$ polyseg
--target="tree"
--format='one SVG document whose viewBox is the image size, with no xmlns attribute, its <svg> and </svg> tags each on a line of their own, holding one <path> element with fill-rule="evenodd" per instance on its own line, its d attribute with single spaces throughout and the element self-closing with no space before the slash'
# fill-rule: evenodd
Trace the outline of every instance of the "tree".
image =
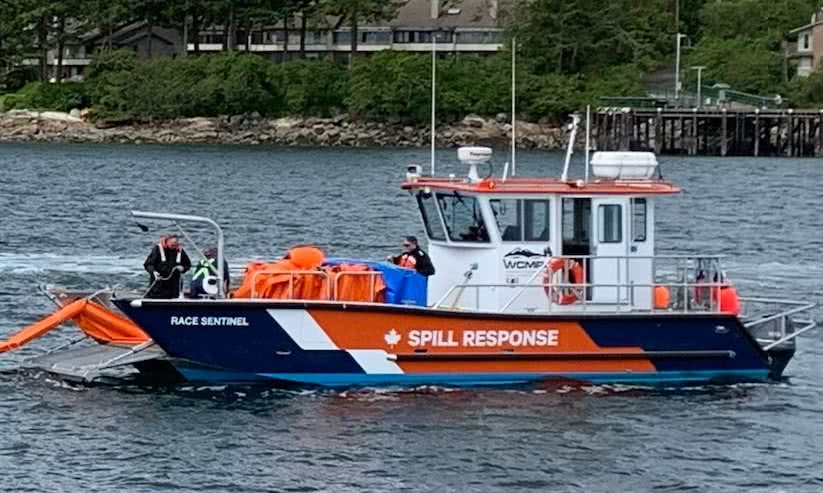
<svg viewBox="0 0 823 493">
<path fill-rule="evenodd" d="M 0 24 L 0 81 L 14 69 L 21 59 L 25 48 L 28 40 L 25 30 L 25 20 L 23 14 L 25 7 L 25 2 L 20 0 L 7 0 L 0 3 L 0 19 L 4 19 Z"/>
<path fill-rule="evenodd" d="M 757 41 L 742 37 L 727 39 L 712 37 L 704 37 L 687 57 L 688 65 L 705 65 L 704 80 L 711 79 L 729 84 L 733 89 L 758 94 L 775 94 L 779 92 L 782 81 L 782 58 L 780 53 L 768 49 L 768 43 L 764 40 Z"/>
<path fill-rule="evenodd" d="M 811 14 L 815 9 L 817 2 L 813 0 L 735 0 L 733 1 L 713 1 L 706 3 L 700 12 L 703 36 L 722 39 L 745 38 L 763 40 L 766 48 L 772 50 L 779 50 L 785 33 L 808 22 Z"/>
<path fill-rule="evenodd" d="M 405 4 L 407 0 L 324 0 L 323 9 L 327 14 L 338 16 L 340 23 L 348 23 L 351 29 L 351 56 L 354 57 L 357 53 L 360 23 L 392 19 L 396 14 L 398 9 Z"/>
<path fill-rule="evenodd" d="M 609 66 L 630 63 L 649 67 L 669 51 L 673 32 L 673 17 L 668 0 L 612 0 L 608 2 L 597 0 L 546 0 L 535 2 L 512 0 L 504 4 L 503 17 L 510 36 L 517 36 L 523 58 L 536 73 L 576 74 Z"/>
</svg>

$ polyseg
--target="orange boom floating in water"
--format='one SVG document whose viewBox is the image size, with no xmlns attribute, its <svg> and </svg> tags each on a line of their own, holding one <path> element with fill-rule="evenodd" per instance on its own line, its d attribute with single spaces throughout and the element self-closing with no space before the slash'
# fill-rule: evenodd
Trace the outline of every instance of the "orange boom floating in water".
<svg viewBox="0 0 823 493">
<path fill-rule="evenodd" d="M 21 330 L 4 341 L 0 342 L 0 353 L 9 351 L 20 347 L 35 339 L 39 338 L 65 322 L 71 320 L 88 336 L 103 344 L 138 344 L 148 341 L 149 337 L 133 323 L 98 304 L 85 298 L 81 298 L 66 305 L 50 315 Z"/>
</svg>

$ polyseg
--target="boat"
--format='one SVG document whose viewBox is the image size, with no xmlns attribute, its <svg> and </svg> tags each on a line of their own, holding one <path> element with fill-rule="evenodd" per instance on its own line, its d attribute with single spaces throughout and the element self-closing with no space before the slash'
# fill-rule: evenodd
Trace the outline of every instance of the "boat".
<svg viewBox="0 0 823 493">
<path fill-rule="evenodd" d="M 426 302 L 372 296 L 355 300 L 340 298 L 334 288 L 340 277 L 318 267 L 277 271 L 282 288 L 274 298 L 252 288 L 237 298 L 221 292 L 210 299 L 152 299 L 124 296 L 111 301 L 164 351 L 166 360 L 188 381 L 212 383 L 265 383 L 270 385 L 336 387 L 445 385 L 450 386 L 520 385 L 557 380 L 607 384 L 688 385 L 779 380 L 795 352 L 797 337 L 815 328 L 810 301 L 774 298 L 740 298 L 723 268 L 724 257 L 717 255 L 657 255 L 655 251 L 655 214 L 660 198 L 678 195 L 680 188 L 663 178 L 654 154 L 637 152 L 596 152 L 587 166 L 585 178 L 567 178 L 568 160 L 562 178 L 481 177 L 478 169 L 492 158 L 488 147 L 459 148 L 457 157 L 467 168 L 466 176 L 426 177 L 419 166 L 409 166 L 402 186 L 418 209 L 426 232 L 429 255 L 438 272 L 426 281 Z M 134 212 L 135 217 L 215 224 L 211 219 L 161 213 Z M 385 284 L 379 262 L 361 273 Z M 317 278 L 312 295 L 300 295 L 294 287 Z M 256 287 L 263 269 L 245 276 Z"/>
<path fill-rule="evenodd" d="M 647 152 L 596 152 L 590 159 L 587 145 L 584 176 L 570 179 L 568 175 L 579 117 L 574 116 L 563 172 L 559 178 L 508 176 L 508 164 L 500 176 L 480 176 L 479 168 L 491 162 L 491 148 L 460 147 L 457 158 L 467 169 L 462 177 L 425 175 L 419 165 L 408 166 L 402 186 L 419 211 L 436 274 L 429 278 L 387 263 L 354 259 L 327 259 L 320 249 L 308 246 L 293 248 L 283 260 L 247 265 L 241 286 L 227 293 L 223 281 L 223 229 L 211 218 L 173 213 L 132 211 L 134 219 L 172 223 L 197 250 L 182 225 L 207 225 L 217 237 L 217 267 L 213 295 L 205 298 L 148 299 L 145 294 L 106 289 L 88 293 L 44 290 L 60 309 L 0 343 L 0 352 L 15 349 L 72 319 L 83 335 L 23 364 L 73 380 L 91 381 L 127 366 L 164 382 L 245 383 L 330 387 L 446 385 L 518 385 L 558 379 L 582 382 L 657 385 L 697 385 L 709 383 L 758 382 L 781 379 L 796 349 L 797 337 L 815 328 L 814 302 L 776 297 L 740 298 L 723 268 L 723 255 L 657 255 L 655 219 L 660 198 L 679 195 L 681 189 L 663 177 L 655 155 Z M 72 346 L 88 339 L 96 344 Z"/>
</svg>

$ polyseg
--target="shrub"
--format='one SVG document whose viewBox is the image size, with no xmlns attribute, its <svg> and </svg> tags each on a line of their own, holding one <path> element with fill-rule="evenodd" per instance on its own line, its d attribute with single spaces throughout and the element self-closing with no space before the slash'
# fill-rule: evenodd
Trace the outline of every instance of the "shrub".
<svg viewBox="0 0 823 493">
<path fill-rule="evenodd" d="M 349 93 L 349 72 L 346 66 L 325 60 L 299 60 L 287 62 L 277 66 L 278 70 L 283 75 L 286 91 L 286 108 L 288 113 L 309 116 L 328 117 L 346 110 L 346 98 Z"/>
<path fill-rule="evenodd" d="M 66 112 L 75 108 L 82 108 L 88 106 L 89 98 L 82 83 L 74 82 L 53 83 L 31 82 L 15 93 L 6 95 L 3 99 L 2 105 L 4 111 L 12 109 L 49 110 Z"/>
<path fill-rule="evenodd" d="M 428 57 L 404 52 L 383 51 L 366 58 L 357 58 L 351 68 L 351 88 L 347 102 L 350 113 L 358 116 L 370 118 L 400 118 L 404 120 L 417 122 L 426 121 L 430 112 L 430 63 Z"/>
</svg>

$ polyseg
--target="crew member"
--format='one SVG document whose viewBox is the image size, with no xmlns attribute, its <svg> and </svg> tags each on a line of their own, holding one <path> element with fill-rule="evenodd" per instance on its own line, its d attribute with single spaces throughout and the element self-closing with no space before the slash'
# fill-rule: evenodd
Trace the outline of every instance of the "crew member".
<svg viewBox="0 0 823 493">
<path fill-rule="evenodd" d="M 180 293 L 180 282 L 182 273 L 188 271 L 191 267 L 190 259 L 179 243 L 177 236 L 171 235 L 161 238 L 159 244 L 155 245 L 144 263 L 144 267 L 150 277 L 150 286 L 146 298 L 168 299 L 177 298 Z"/>
<path fill-rule="evenodd" d="M 420 274 L 427 277 L 434 275 L 435 269 L 429 257 L 419 246 L 417 238 L 413 236 L 407 236 L 403 243 L 403 251 L 400 255 L 387 257 L 387 260 L 401 267 L 415 270 Z"/>
<path fill-rule="evenodd" d="M 191 298 L 212 297 L 218 295 L 217 282 L 217 276 L 218 274 L 216 266 L 217 258 L 217 250 L 214 248 L 210 248 L 204 251 L 204 258 L 195 266 L 191 282 Z M 223 265 L 224 293 L 227 293 L 230 285 L 229 269 L 227 261 L 224 258 Z"/>
</svg>

